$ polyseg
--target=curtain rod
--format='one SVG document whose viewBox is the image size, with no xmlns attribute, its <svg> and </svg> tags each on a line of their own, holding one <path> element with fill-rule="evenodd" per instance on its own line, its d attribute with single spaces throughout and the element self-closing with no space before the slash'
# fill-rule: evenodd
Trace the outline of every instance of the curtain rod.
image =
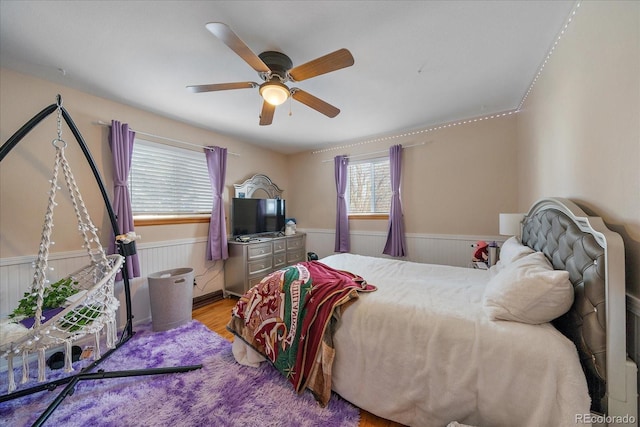
<svg viewBox="0 0 640 427">
<path fill-rule="evenodd" d="M 347 159 L 351 158 L 360 157 L 366 156 L 374 154 L 386 153 L 390 152 L 387 150 L 379 150 L 377 151 L 359 154 L 354 155 L 346 156 Z M 428 142 L 424 141 L 422 142 L 410 145 L 404 146 L 401 148 L 410 148 L 424 145 Z M 323 164 L 325 162 L 330 162 L 334 161 L 333 157 L 332 159 L 328 159 L 322 160 Z"/>
<path fill-rule="evenodd" d="M 173 142 L 185 145 L 196 147 L 202 149 L 208 148 L 204 146 L 188 142 L 166 137 L 145 132 L 131 129 L 138 134 L 155 138 Z M 107 127 L 111 127 L 111 124 L 98 120 L 96 124 Z M 233 152 L 227 151 L 227 154 L 240 157 L 241 155 Z"/>
</svg>

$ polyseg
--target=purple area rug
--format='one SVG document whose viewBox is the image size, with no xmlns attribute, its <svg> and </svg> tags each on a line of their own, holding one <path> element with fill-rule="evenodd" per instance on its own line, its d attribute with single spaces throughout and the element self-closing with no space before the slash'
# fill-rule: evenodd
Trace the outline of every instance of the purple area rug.
<svg viewBox="0 0 640 427">
<path fill-rule="evenodd" d="M 188 372 L 123 378 L 79 381 L 73 395 L 67 396 L 46 422 L 44 426 L 172 426 L 357 426 L 359 422 L 359 410 L 334 394 L 327 408 L 320 408 L 309 391 L 297 396 L 290 384 L 268 363 L 262 363 L 258 369 L 239 365 L 232 355 L 230 342 L 219 336 L 197 321 L 193 321 L 176 329 L 155 333 L 151 331 L 151 325 L 137 326 L 135 336 L 97 367 L 106 371 L 127 370 L 202 364 L 202 369 Z M 25 426 L 33 424 L 62 389 L 61 385 L 53 392 L 44 391 L 0 404 L 0 426 Z M 46 371 L 48 381 L 68 375 L 62 369 Z M 2 372 L 0 382 L 0 393 L 7 394 L 7 372 Z M 18 391 L 38 383 L 34 379 L 24 385 L 19 385 Z M 73 364 L 76 371 L 89 362 L 83 360 Z M 16 380 L 21 379 L 21 368 L 16 368 Z M 31 368 L 32 377 L 36 375 L 37 368 L 34 364 Z"/>
</svg>

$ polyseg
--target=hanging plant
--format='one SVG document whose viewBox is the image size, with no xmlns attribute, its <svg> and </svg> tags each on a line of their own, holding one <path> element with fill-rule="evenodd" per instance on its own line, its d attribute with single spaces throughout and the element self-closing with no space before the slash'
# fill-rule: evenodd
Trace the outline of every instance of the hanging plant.
<svg viewBox="0 0 640 427">
<path fill-rule="evenodd" d="M 78 330 L 82 327 L 91 323 L 100 315 L 101 311 L 99 306 L 84 306 L 67 314 L 66 314 L 60 323 L 61 327 L 66 328 L 71 332 L 74 332 Z"/>
<path fill-rule="evenodd" d="M 46 310 L 61 307 L 65 304 L 67 298 L 77 293 L 78 289 L 75 287 L 79 283 L 70 278 L 66 278 L 58 281 L 45 288 L 43 294 L 43 301 L 42 310 Z M 18 306 L 8 317 L 15 319 L 34 317 L 37 304 L 37 293 L 33 292 L 26 292 L 20 301 Z"/>
</svg>

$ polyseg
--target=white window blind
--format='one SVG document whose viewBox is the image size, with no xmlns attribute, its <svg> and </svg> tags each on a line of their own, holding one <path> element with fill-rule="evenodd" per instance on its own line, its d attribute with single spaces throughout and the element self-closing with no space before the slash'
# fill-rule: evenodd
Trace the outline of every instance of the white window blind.
<svg viewBox="0 0 640 427">
<path fill-rule="evenodd" d="M 391 192 L 389 157 L 354 162 L 349 164 L 348 169 L 348 186 L 347 190 L 349 214 L 388 214 L 390 210 L 392 190 Z"/>
<path fill-rule="evenodd" d="M 134 216 L 153 215 L 181 215 L 210 214 L 212 206 L 212 191 L 204 152 L 185 149 L 147 141 L 136 138 L 134 145 L 129 181 L 131 195 L 132 211 Z"/>
</svg>

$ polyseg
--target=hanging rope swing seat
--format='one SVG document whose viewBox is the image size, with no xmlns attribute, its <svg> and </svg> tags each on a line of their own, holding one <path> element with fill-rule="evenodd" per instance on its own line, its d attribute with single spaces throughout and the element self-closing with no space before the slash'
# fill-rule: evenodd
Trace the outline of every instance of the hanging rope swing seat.
<svg viewBox="0 0 640 427">
<path fill-rule="evenodd" d="M 52 390 L 63 383 L 67 385 L 34 425 L 41 425 L 68 394 L 72 394 L 77 381 L 85 380 L 183 372 L 199 369 L 202 365 L 110 372 L 99 371 L 95 373 L 89 372 L 133 336 L 130 288 L 126 269 L 122 269 L 127 322 L 119 341 L 117 336 L 116 313 L 120 303 L 114 292 L 115 279 L 124 262 L 124 255 L 135 254 L 135 246 L 118 242 L 118 254 L 106 255 L 98 236 L 98 230 L 92 222 L 65 154 L 66 143 L 62 138 L 62 118 L 66 121 L 85 155 L 100 188 L 115 236 L 119 235 L 117 221 L 99 173 L 79 131 L 62 105 L 62 98 L 58 94 L 56 103 L 48 106 L 30 120 L 0 148 L 0 161 L 31 130 L 47 116 L 57 111 L 57 137 L 51 142 L 55 150 L 55 157 L 47 207 L 31 288 L 24 296 L 10 321 L 0 323 L 0 356 L 7 359 L 8 393 L 0 397 L 2 402 L 44 390 Z M 60 180 L 66 185 L 90 264 L 52 284 L 47 278 L 49 251 L 52 241 L 53 217 Z M 64 348 L 64 367 L 66 372 L 73 372 L 72 344 L 87 335 L 94 338 L 93 363 L 83 368 L 81 372 L 46 384 L 46 367 L 45 356 L 48 349 L 60 347 Z M 38 381 L 44 384 L 18 391 L 14 375 L 14 358 L 22 358 L 22 383 L 29 381 L 29 358 L 30 354 L 37 354 L 38 366 Z M 100 345 L 103 334 L 109 350 L 101 356 Z M 51 308 L 52 299 L 61 306 Z M 52 294 L 63 298 L 51 298 Z"/>
<path fill-rule="evenodd" d="M 58 108 L 58 127 L 57 138 L 51 141 L 56 153 L 45 219 L 30 292 L 26 294 L 20 305 L 27 314 L 34 313 L 33 319 L 26 320 L 32 327 L 28 328 L 16 322 L 9 332 L 4 334 L 5 338 L 0 344 L 0 355 L 8 360 L 8 393 L 16 389 L 13 367 L 13 358 L 22 355 L 22 384 L 29 380 L 29 367 L 28 358 L 30 353 L 38 353 L 38 381 L 46 381 L 45 351 L 53 347 L 64 346 L 66 372 L 72 372 L 72 343 L 89 334 L 93 334 L 95 338 L 94 360 L 100 358 L 100 333 L 105 330 L 107 348 L 114 348 L 117 340 L 116 313 L 119 303 L 114 294 L 114 283 L 116 274 L 123 264 L 124 257 L 118 254 L 106 256 L 97 234 L 98 230 L 92 222 L 65 154 L 66 143 L 62 138 L 62 124 L 61 109 Z M 80 231 L 91 263 L 57 283 L 58 287 L 53 291 L 47 278 L 49 249 L 52 243 L 51 239 L 56 196 L 59 189 L 60 169 L 63 175 Z M 45 307 L 45 296 L 61 290 L 62 286 L 69 298 L 65 299 L 66 307 Z M 51 319 L 45 318 L 45 308 L 54 313 Z M 28 306 L 35 301 L 35 307 Z"/>
</svg>

